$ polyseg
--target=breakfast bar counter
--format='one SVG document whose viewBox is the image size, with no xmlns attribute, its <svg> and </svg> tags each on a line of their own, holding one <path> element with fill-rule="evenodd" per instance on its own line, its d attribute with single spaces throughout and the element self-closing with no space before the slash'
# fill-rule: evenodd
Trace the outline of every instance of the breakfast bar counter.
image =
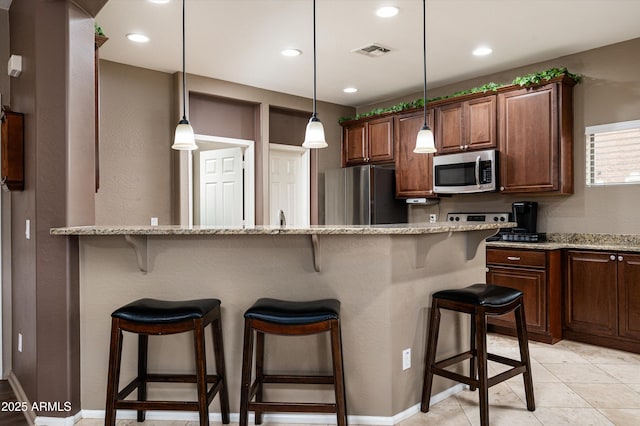
<svg viewBox="0 0 640 426">
<path fill-rule="evenodd" d="M 239 405 L 244 311 L 260 297 L 294 300 L 336 298 L 342 302 L 341 320 L 348 415 L 352 423 L 393 424 L 419 410 L 427 321 L 431 293 L 442 289 L 461 287 L 485 280 L 485 238 L 512 224 L 461 224 L 436 223 L 377 226 L 251 227 L 226 228 L 165 226 L 153 227 L 73 227 L 51 229 L 51 235 L 67 236 L 79 251 L 79 295 L 81 374 L 81 401 L 83 418 L 100 417 L 104 414 L 109 344 L 110 313 L 117 308 L 142 297 L 170 300 L 217 298 L 222 301 L 222 318 L 232 417 L 236 422 Z M 330 358 L 318 355 L 327 353 L 327 336 L 315 335 L 269 345 L 272 340 L 288 338 L 281 336 L 267 336 L 268 371 L 295 373 L 330 370 Z M 158 369 L 186 372 L 193 368 L 191 335 L 183 334 L 149 340 L 149 372 Z M 439 358 L 457 353 L 468 347 L 468 318 L 443 313 L 438 350 Z M 275 386 L 265 390 L 265 398 L 310 401 L 332 401 L 333 395 L 329 390 L 301 390 Z M 122 382 L 135 375 L 136 343 L 133 336 L 125 335 L 122 371 Z M 190 398 L 191 390 L 178 391 L 160 384 L 149 389 L 149 398 Z M 286 417 L 273 415 L 272 420 L 301 423 L 320 422 L 331 423 L 336 417 L 323 415 Z M 432 397 L 438 401 L 457 389 L 451 381 L 442 378 L 434 381 Z M 178 419 L 183 413 L 150 413 L 147 418 Z M 411 367 L 403 370 L 402 351 L 411 348 Z M 218 401 L 214 400 L 210 412 L 219 413 Z"/>
</svg>

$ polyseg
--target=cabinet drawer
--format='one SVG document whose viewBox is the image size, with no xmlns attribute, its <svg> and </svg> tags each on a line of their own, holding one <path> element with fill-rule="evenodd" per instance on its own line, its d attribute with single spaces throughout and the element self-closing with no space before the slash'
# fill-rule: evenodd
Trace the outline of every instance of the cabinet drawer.
<svg viewBox="0 0 640 426">
<path fill-rule="evenodd" d="M 507 249 L 498 249 L 488 248 L 486 254 L 486 264 L 494 264 L 514 266 L 521 266 L 543 268 L 546 266 L 546 256 L 544 251 Z"/>
</svg>

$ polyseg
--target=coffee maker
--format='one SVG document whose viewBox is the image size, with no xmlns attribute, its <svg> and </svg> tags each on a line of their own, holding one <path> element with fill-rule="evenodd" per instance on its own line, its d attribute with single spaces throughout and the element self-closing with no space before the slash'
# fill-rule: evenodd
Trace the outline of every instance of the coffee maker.
<svg viewBox="0 0 640 426">
<path fill-rule="evenodd" d="M 531 201 L 520 201 L 512 203 L 512 208 L 513 220 L 517 223 L 517 227 L 511 228 L 510 232 L 502 233 L 502 240 L 507 241 L 536 242 L 545 241 L 545 234 L 537 232 L 537 217 L 538 203 Z"/>
</svg>

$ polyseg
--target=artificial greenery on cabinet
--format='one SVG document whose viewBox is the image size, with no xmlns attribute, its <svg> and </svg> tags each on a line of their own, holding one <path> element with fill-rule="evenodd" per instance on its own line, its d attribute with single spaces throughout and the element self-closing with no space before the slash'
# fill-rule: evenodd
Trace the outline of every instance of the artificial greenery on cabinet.
<svg viewBox="0 0 640 426">
<path fill-rule="evenodd" d="M 579 83 L 583 80 L 581 75 L 571 73 L 564 67 L 560 68 L 552 68 L 542 71 L 515 78 L 511 83 L 498 83 L 490 82 L 483 85 L 466 90 L 459 91 L 452 94 L 428 99 L 427 102 L 432 102 L 440 100 L 453 98 L 465 95 L 471 94 L 491 92 L 510 85 L 518 85 L 524 87 L 542 83 L 564 75 L 572 79 L 575 83 Z M 420 98 L 410 102 L 404 102 L 384 108 L 377 108 L 367 112 L 358 114 L 352 117 L 341 117 L 338 122 L 342 123 L 348 121 L 375 116 L 387 113 L 400 112 L 405 110 L 424 107 L 424 98 Z"/>
</svg>

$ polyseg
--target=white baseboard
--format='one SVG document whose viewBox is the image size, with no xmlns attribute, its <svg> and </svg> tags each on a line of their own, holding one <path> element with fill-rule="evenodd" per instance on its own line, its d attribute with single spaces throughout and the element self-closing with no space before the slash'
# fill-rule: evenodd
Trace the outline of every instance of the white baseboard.
<svg viewBox="0 0 640 426">
<path fill-rule="evenodd" d="M 296 424 L 336 424 L 336 417 L 332 414 L 282 414 L 268 413 L 263 415 L 264 422 L 271 423 Z M 420 402 L 393 416 L 374 416 L 348 415 L 349 424 L 384 426 L 392 426 L 420 412 Z M 145 419 L 152 420 L 181 421 L 198 421 L 198 414 L 194 412 L 164 411 L 147 411 Z M 431 406 L 459 392 L 465 388 L 464 384 L 459 384 L 433 396 L 430 400 Z M 104 410 L 81 410 L 81 418 L 94 419 L 103 419 L 105 415 Z M 118 410 L 117 418 L 131 420 L 136 419 L 136 410 Z M 38 417 L 35 425 L 60 426 L 72 426 L 74 423 L 40 423 Z M 215 422 L 221 422 L 221 413 L 210 413 L 209 420 Z M 235 423 L 239 422 L 239 413 L 230 413 L 230 421 Z M 249 419 L 250 423 L 254 422 L 254 415 L 250 412 Z M 72 416 L 66 419 L 73 419 Z"/>
</svg>

